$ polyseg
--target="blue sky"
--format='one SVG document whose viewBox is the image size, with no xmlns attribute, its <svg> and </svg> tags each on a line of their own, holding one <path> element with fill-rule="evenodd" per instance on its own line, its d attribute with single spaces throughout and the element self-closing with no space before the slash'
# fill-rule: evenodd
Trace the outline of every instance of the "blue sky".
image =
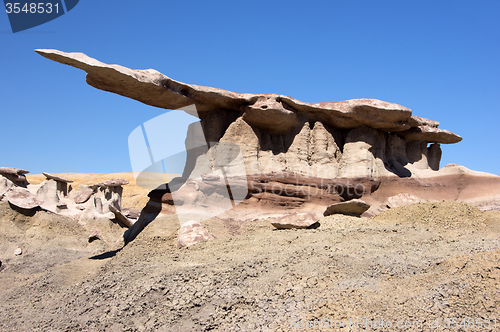
<svg viewBox="0 0 500 332">
<path fill-rule="evenodd" d="M 412 109 L 414 114 L 442 122 L 440 127 L 462 135 L 464 141 L 453 145 L 443 145 L 442 165 L 456 163 L 475 170 L 500 174 L 498 139 L 500 75 L 500 1 L 302 1 L 113 1 L 81 0 L 73 10 L 55 20 L 29 30 L 12 34 L 6 13 L 0 14 L 0 106 L 1 112 L 0 165 L 28 169 L 31 173 L 90 172 L 116 172 L 131 171 L 128 149 L 128 136 L 137 126 L 165 112 L 133 100 L 92 88 L 85 84 L 85 72 L 44 59 L 32 50 L 39 48 L 51 48 L 69 52 L 82 52 L 103 62 L 117 64 L 136 69 L 155 69 L 172 78 L 183 82 L 226 89 L 238 92 L 284 94 L 308 102 L 338 101 L 355 98 L 375 98 L 400 104 Z"/>
</svg>

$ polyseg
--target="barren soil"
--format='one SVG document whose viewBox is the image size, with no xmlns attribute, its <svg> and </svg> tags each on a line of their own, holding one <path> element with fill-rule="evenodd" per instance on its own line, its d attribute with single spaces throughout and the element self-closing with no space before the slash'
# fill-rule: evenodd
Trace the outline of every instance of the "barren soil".
<svg viewBox="0 0 500 332">
<path fill-rule="evenodd" d="M 0 202 L 0 331 L 293 331 L 300 327 L 310 331 L 319 330 L 319 326 L 337 330 L 333 324 L 350 321 L 354 324 L 338 330 L 489 331 L 499 330 L 500 321 L 500 211 L 482 212 L 474 206 L 455 202 L 423 203 L 388 210 L 373 218 L 358 218 L 338 215 L 322 218 L 318 229 L 274 230 L 270 223 L 271 219 L 249 221 L 237 229 L 225 227 L 226 222 L 215 217 L 203 223 L 218 239 L 176 250 L 175 241 L 179 225 L 175 216 L 164 216 L 152 222 L 133 242 L 120 249 L 120 239 L 123 229 L 112 223 L 99 225 L 103 238 L 88 243 L 88 232 L 72 220 L 41 211 L 29 217 L 11 209 L 7 202 Z M 381 329 L 378 324 L 383 319 L 386 325 L 391 322 L 393 329 Z M 17 256 L 12 253 L 20 246 L 24 252 Z M 407 324 L 407 328 L 395 328 L 397 323 Z M 454 323 L 447 318 L 459 318 Z M 446 322 L 456 324 L 446 328 Z"/>
</svg>

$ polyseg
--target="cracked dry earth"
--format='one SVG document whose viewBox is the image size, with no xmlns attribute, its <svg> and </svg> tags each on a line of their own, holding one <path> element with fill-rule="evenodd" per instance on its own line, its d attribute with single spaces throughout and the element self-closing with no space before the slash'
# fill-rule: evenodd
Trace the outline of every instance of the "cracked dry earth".
<svg viewBox="0 0 500 332">
<path fill-rule="evenodd" d="M 131 243 L 120 250 L 114 242 L 124 231 L 107 224 L 106 238 L 88 243 L 85 232 L 69 221 L 40 212 L 30 218 L 7 210 L 8 206 L 1 202 L 1 252 L 0 331 L 261 331 L 328 330 L 496 331 L 500 325 L 500 211 L 483 212 L 465 203 L 443 202 L 417 204 L 388 210 L 370 219 L 336 215 L 322 218 L 318 229 L 274 230 L 269 219 L 244 223 L 231 235 L 222 220 L 213 218 L 204 222 L 206 229 L 219 236 L 215 240 L 180 249 L 175 248 L 176 233 L 179 227 L 176 216 L 164 216 L 154 221 Z M 17 245 L 23 245 L 27 252 L 19 256 L 11 254 Z M 333 324 L 350 320 L 360 323 L 339 328 Z M 454 326 L 446 327 L 447 318 L 458 318 Z M 390 321 L 393 329 L 376 326 L 382 319 L 385 325 Z M 398 321 L 406 323 L 406 328 L 394 328 Z"/>
</svg>

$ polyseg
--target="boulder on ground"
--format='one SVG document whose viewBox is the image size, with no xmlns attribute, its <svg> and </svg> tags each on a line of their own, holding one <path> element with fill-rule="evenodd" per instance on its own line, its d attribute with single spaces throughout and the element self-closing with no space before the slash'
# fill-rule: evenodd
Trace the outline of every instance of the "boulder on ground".
<svg viewBox="0 0 500 332">
<path fill-rule="evenodd" d="M 278 229 L 285 229 L 298 228 L 300 229 L 314 227 L 314 225 L 319 224 L 318 219 L 314 214 L 305 212 L 307 213 L 296 213 L 290 214 L 275 221 L 271 223 L 271 224 Z"/>
<path fill-rule="evenodd" d="M 179 230 L 178 235 L 177 248 L 185 247 L 190 246 L 203 241 L 207 240 L 211 240 L 216 238 L 206 230 L 199 222 L 193 221 L 189 221 L 184 223 Z"/>
<path fill-rule="evenodd" d="M 354 199 L 349 201 L 333 204 L 329 206 L 324 213 L 324 216 L 328 216 L 334 214 L 342 214 L 356 216 L 360 216 L 370 208 L 370 204 L 358 199 Z"/>
<path fill-rule="evenodd" d="M 98 229 L 94 229 L 88 236 L 88 242 L 90 243 L 96 240 L 100 240 L 101 239 L 100 230 Z"/>
<path fill-rule="evenodd" d="M 387 200 L 386 206 L 389 208 L 394 208 L 418 203 L 427 202 L 427 200 L 421 198 L 407 193 L 400 193 L 400 194 L 389 197 Z"/>
</svg>

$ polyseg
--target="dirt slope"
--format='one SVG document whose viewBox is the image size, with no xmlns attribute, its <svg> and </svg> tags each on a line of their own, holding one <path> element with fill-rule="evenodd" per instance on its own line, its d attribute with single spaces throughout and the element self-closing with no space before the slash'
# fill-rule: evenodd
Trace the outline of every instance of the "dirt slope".
<svg viewBox="0 0 500 332">
<path fill-rule="evenodd" d="M 174 216 L 163 217 L 153 222 L 131 243 L 121 250 L 113 251 L 112 239 L 119 238 L 122 230 L 108 231 L 108 240 L 97 240 L 90 243 L 79 225 L 70 220 L 40 211 L 30 218 L 9 209 L 6 202 L 0 202 L 1 269 L 0 274 L 0 331 L 209 331 L 288 331 L 311 325 L 331 327 L 349 319 L 361 325 L 351 326 L 350 330 L 376 330 L 378 321 L 413 324 L 414 330 L 435 331 L 444 329 L 429 328 L 429 324 L 437 322 L 444 328 L 447 318 L 481 318 L 473 323 L 486 326 L 485 318 L 496 319 L 498 328 L 500 312 L 500 211 L 482 212 L 475 207 L 463 203 L 449 202 L 420 204 L 389 210 L 372 219 L 337 216 L 323 218 L 318 229 L 277 231 L 269 224 L 270 220 L 256 220 L 242 225 L 237 234 L 230 234 L 220 219 L 212 218 L 204 223 L 210 231 L 219 235 L 218 239 L 183 249 L 174 249 L 178 222 Z M 23 247 L 23 255 L 14 256 L 13 252 L 17 246 Z M 490 328 L 477 330 L 495 330 L 490 320 Z M 472 329 L 457 327 L 456 331 Z"/>
</svg>

